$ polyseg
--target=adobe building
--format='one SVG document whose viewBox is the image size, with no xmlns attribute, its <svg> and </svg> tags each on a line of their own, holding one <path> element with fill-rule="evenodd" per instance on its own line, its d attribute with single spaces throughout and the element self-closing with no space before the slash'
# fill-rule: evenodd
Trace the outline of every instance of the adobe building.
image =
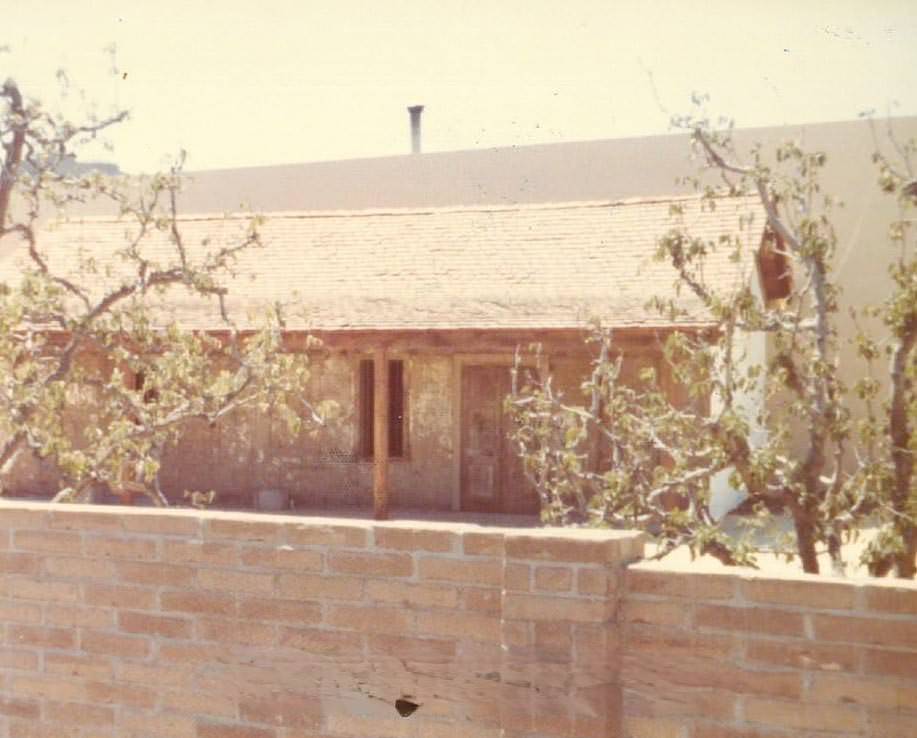
<svg viewBox="0 0 917 738">
<path fill-rule="evenodd" d="M 381 483 L 393 506 L 441 510 L 535 512 L 537 501 L 522 479 L 520 464 L 506 438 L 502 402 L 508 391 L 514 352 L 535 342 L 544 344 L 543 366 L 572 400 L 588 371 L 593 349 L 583 342 L 590 319 L 614 330 L 628 381 L 634 381 L 641 367 L 653 366 L 673 394 L 660 344 L 667 331 L 703 328 L 705 316 L 683 291 L 678 296 L 690 317 L 674 325 L 645 306 L 650 296 L 676 297 L 672 268 L 654 261 L 655 241 L 674 225 L 670 207 L 680 203 L 691 232 L 712 238 L 737 231 L 740 216 L 754 209 L 752 201 L 735 201 L 703 213 L 696 198 L 675 181 L 695 169 L 686 135 L 378 158 L 194 173 L 181 203 L 183 233 L 188 244 L 234 238 L 245 225 L 245 218 L 219 215 L 245 205 L 267 217 L 261 233 L 266 248 L 244 256 L 229 292 L 237 316 L 258 303 L 295 300 L 303 312 L 287 323 L 289 349 L 306 351 L 306 335 L 320 336 L 324 347 L 314 358 L 310 397 L 337 401 L 343 412 L 337 425 L 315 437 L 285 438 L 269 417 L 256 417 L 214 429 L 195 426 L 163 465 L 162 486 L 175 499 L 186 489 L 216 489 L 223 504 L 248 505 L 260 488 L 282 489 L 304 508 L 370 504 Z M 879 192 L 869 158 L 876 144 L 866 122 L 843 122 L 784 129 L 737 131 L 740 147 L 759 141 L 768 146 L 792 136 L 829 154 L 824 187 L 847 202 L 836 218 L 840 239 L 836 272 L 848 306 L 879 303 L 887 287 L 885 226 L 894 215 L 893 204 Z M 109 217 L 88 215 L 46 233 L 44 242 L 51 250 L 112 249 L 123 239 L 124 225 Z M 768 289 L 759 272 L 716 254 L 708 267 L 708 278 L 725 288 L 745 279 Z M 217 329 L 212 305 L 171 303 L 177 322 L 190 329 Z M 15 476 L 10 492 L 54 492 L 54 476 L 33 464 Z M 752 254 L 764 243 L 764 217 L 760 212 L 742 236 Z M 917 134 L 917 117 L 893 120 L 899 138 Z M 860 375 L 851 348 L 842 366 L 849 380 Z M 750 337 L 752 355 L 763 357 L 767 349 L 762 337 Z"/>
</svg>

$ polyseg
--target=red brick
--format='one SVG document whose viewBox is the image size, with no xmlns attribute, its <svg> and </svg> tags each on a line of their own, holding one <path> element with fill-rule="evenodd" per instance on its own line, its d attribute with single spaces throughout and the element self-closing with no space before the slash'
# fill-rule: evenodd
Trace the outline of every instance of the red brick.
<svg viewBox="0 0 917 738">
<path fill-rule="evenodd" d="M 565 567 L 552 567 L 538 566 L 535 570 L 535 583 L 536 589 L 555 592 L 566 592 L 571 589 L 573 581 L 573 573 L 572 569 Z"/>
<path fill-rule="evenodd" d="M 122 708 L 117 717 L 118 738 L 169 738 L 197 738 L 197 720 L 191 716 L 166 712 L 158 710 L 154 712 L 143 710 L 127 710 Z"/>
<path fill-rule="evenodd" d="M 536 622 L 534 626 L 534 636 L 536 652 L 536 656 L 540 662 L 551 662 L 568 663 L 572 661 L 572 631 L 570 623 Z"/>
<path fill-rule="evenodd" d="M 366 632 L 393 633 L 400 633 L 409 632 L 412 624 L 412 616 L 409 610 L 397 608 L 389 608 L 376 606 L 366 607 L 347 605 L 336 605 L 328 607 L 325 618 L 326 623 L 336 628 Z"/>
<path fill-rule="evenodd" d="M 153 511 L 141 513 L 134 511 L 122 515 L 122 524 L 125 531 L 160 536 L 177 536 L 191 538 L 199 537 L 201 530 L 201 519 L 196 513 L 189 513 L 182 511 Z"/>
<path fill-rule="evenodd" d="M 683 601 L 674 600 L 646 600 L 629 597 L 621 604 L 619 618 L 620 622 L 653 624 L 658 625 L 685 626 L 689 625 L 692 611 L 691 606 Z"/>
<path fill-rule="evenodd" d="M 452 552 L 457 548 L 459 537 L 457 533 L 446 530 L 427 530 L 412 528 L 397 528 L 377 526 L 374 529 L 375 544 L 377 548 L 411 551 Z"/>
<path fill-rule="evenodd" d="M 178 541 L 162 540 L 162 560 L 167 562 L 183 564 L 210 564 L 224 566 L 235 566 L 239 561 L 238 550 L 235 545 L 226 543 L 176 540 Z"/>
<path fill-rule="evenodd" d="M 795 642 L 751 639 L 746 644 L 745 661 L 812 670 L 841 671 L 853 672 L 857 671 L 860 658 L 860 650 L 844 646 L 817 643 L 810 641 Z"/>
<path fill-rule="evenodd" d="M 909 679 L 917 680 L 917 655 L 909 651 L 866 649 L 863 658 L 863 668 L 866 674 L 884 675 Z"/>
<path fill-rule="evenodd" d="M 103 706 L 74 703 L 61 703 L 47 701 L 44 706 L 45 719 L 70 725 L 91 726 L 113 725 L 114 715 L 112 708 Z"/>
<path fill-rule="evenodd" d="M 159 694 L 155 689 L 134 684 L 130 685 L 108 682 L 94 681 L 86 683 L 86 699 L 94 703 L 118 706 L 120 714 L 124 716 L 125 708 L 147 708 L 155 706 Z"/>
<path fill-rule="evenodd" d="M 237 620 L 206 618 L 197 620 L 195 627 L 195 634 L 199 640 L 238 644 L 252 646 L 270 646 L 275 643 L 276 637 L 274 626 L 248 620 Z"/>
<path fill-rule="evenodd" d="M 462 593 L 462 604 L 464 609 L 484 612 L 499 613 L 501 608 L 502 598 L 502 594 L 501 590 L 490 588 L 463 588 Z"/>
<path fill-rule="evenodd" d="M 899 620 L 885 620 L 817 614 L 814 618 L 815 637 L 819 640 L 861 643 L 884 646 L 917 648 L 917 619 Z"/>
<path fill-rule="evenodd" d="M 80 631 L 80 648 L 87 653 L 132 658 L 146 658 L 150 652 L 150 642 L 147 638 L 109 633 L 85 629 Z"/>
<path fill-rule="evenodd" d="M 31 575 L 34 576 L 38 575 L 41 568 L 42 559 L 34 554 L 2 551 L 0 551 L 0 574 L 6 575 L 15 574 Z"/>
<path fill-rule="evenodd" d="M 778 635 L 804 637 L 803 617 L 800 613 L 760 607 L 735 607 L 698 604 L 695 613 L 695 624 L 700 627 Z"/>
<path fill-rule="evenodd" d="M 150 665 L 125 661 L 117 661 L 117 679 L 119 683 L 136 683 L 144 685 L 154 684 L 158 687 L 165 686 L 176 686 L 188 684 L 192 681 L 194 676 L 193 667 L 176 664 L 161 665 L 157 664 Z M 166 646 L 162 643 L 161 648 Z"/>
<path fill-rule="evenodd" d="M 504 554 L 504 535 L 501 533 L 491 533 L 483 532 L 479 533 L 465 532 L 462 537 L 463 552 L 467 555 L 478 555 L 493 556 L 502 558 Z"/>
<path fill-rule="evenodd" d="M 604 569 L 596 567 L 585 567 L 578 569 L 576 576 L 576 586 L 578 594 L 587 595 L 603 596 L 607 595 L 609 588 L 609 580 L 608 575 Z"/>
<path fill-rule="evenodd" d="M 86 701 L 87 697 L 85 684 L 79 680 L 43 674 L 14 675 L 8 682 L 8 691 L 20 697 L 32 697 L 44 700 L 51 699 L 65 701 Z"/>
<path fill-rule="evenodd" d="M 507 593 L 503 603 L 503 618 L 510 619 L 542 620 L 586 622 L 601 622 L 607 620 L 610 614 L 606 602 L 602 600 L 590 600 L 554 597 L 545 595 L 534 595 Z"/>
<path fill-rule="evenodd" d="M 745 702 L 745 716 L 748 721 L 770 726 L 801 730 L 841 731 L 858 732 L 863 728 L 863 713 L 855 707 L 836 704 L 827 705 L 799 702 L 788 702 L 773 700 L 766 700 L 749 697 Z"/>
<path fill-rule="evenodd" d="M 626 587 L 628 593 L 663 595 L 669 597 L 689 598 L 699 600 L 715 600 L 732 599 L 735 593 L 738 579 L 732 574 L 704 574 L 689 572 L 645 569 L 632 567 L 626 570 Z"/>
<path fill-rule="evenodd" d="M 149 588 L 98 583 L 86 583 L 84 587 L 84 594 L 83 599 L 85 603 L 91 605 L 121 608 L 146 609 L 151 609 L 155 607 L 156 599 L 156 591 Z"/>
<path fill-rule="evenodd" d="M 45 530 L 48 526 L 49 510 L 18 509 L 5 502 L 0 502 L 0 528 L 4 528 L 16 530 L 26 529 Z M 19 503 L 11 503 L 15 505 Z"/>
<path fill-rule="evenodd" d="M 232 592 L 239 592 L 251 594 L 270 594 L 274 588 L 274 574 L 249 572 L 227 569 L 200 569 L 197 573 L 198 584 L 205 589 Z"/>
<path fill-rule="evenodd" d="M 907 587 L 903 586 L 897 587 L 889 586 L 868 585 L 864 587 L 866 607 L 871 610 L 878 612 L 917 616 L 917 589 L 913 586 Z"/>
<path fill-rule="evenodd" d="M 857 704 L 872 708 L 899 709 L 911 709 L 917 713 L 917 684 L 907 685 L 883 678 L 870 678 L 859 675 L 819 673 L 815 675 L 807 694 L 808 700 L 836 704 Z"/>
<path fill-rule="evenodd" d="M 197 738 L 275 738 L 277 735 L 273 729 L 268 729 L 249 726 L 243 726 L 231 724 L 203 722 L 197 722 Z"/>
<path fill-rule="evenodd" d="M 228 539 L 235 541 L 282 543 L 284 527 L 275 521 L 259 520 L 253 514 L 249 520 L 222 519 L 208 519 L 205 524 L 205 538 L 212 539 Z"/>
<path fill-rule="evenodd" d="M 571 534 L 561 534 L 551 535 L 514 532 L 506 535 L 505 542 L 506 558 L 562 562 L 567 563 L 607 563 L 618 559 L 617 553 L 618 547 L 616 541 L 598 536 L 583 536 L 578 538 Z"/>
<path fill-rule="evenodd" d="M 81 596 L 79 586 L 76 582 L 53 581 L 39 581 L 26 578 L 10 577 L 3 582 L 8 596 L 17 599 L 36 600 L 52 602 L 77 602 Z"/>
<path fill-rule="evenodd" d="M 40 605 L 27 603 L 0 600 L 0 630 L 2 630 L 2 623 L 13 623 L 34 624 L 42 621 L 42 609 Z"/>
<path fill-rule="evenodd" d="M 178 668 L 211 666 L 215 663 L 219 663 L 220 659 L 225 658 L 227 651 L 227 645 L 215 642 L 203 643 L 190 641 L 186 642 L 172 642 L 164 641 L 159 644 L 159 654 L 158 663 L 168 665 L 169 669 Z"/>
<path fill-rule="evenodd" d="M 117 562 L 116 567 L 117 575 L 120 580 L 128 583 L 152 586 L 184 587 L 190 585 L 194 578 L 194 571 L 190 567 L 173 565 L 158 562 L 154 563 L 136 562 Z"/>
<path fill-rule="evenodd" d="M 52 628 L 39 626 L 9 625 L 7 629 L 7 643 L 14 646 L 26 646 L 55 649 L 73 649 L 75 642 L 74 634 L 72 630 L 60 628 Z"/>
<path fill-rule="evenodd" d="M 170 711 L 185 713 L 194 716 L 203 716 L 234 719 L 237 714 L 237 707 L 236 700 L 230 696 L 201 691 L 199 688 L 194 690 L 185 690 L 163 693 L 160 698 L 161 707 Z"/>
<path fill-rule="evenodd" d="M 191 634 L 191 625 L 190 621 L 177 618 L 138 612 L 124 611 L 118 613 L 118 622 L 119 628 L 122 632 L 157 636 L 169 638 L 188 638 Z"/>
<path fill-rule="evenodd" d="M 111 659 L 107 657 L 53 653 L 49 652 L 44 655 L 44 669 L 48 673 L 93 680 L 107 680 L 113 678 L 113 668 Z"/>
<path fill-rule="evenodd" d="M 0 652 L 0 669 L 4 669 L 26 671 L 36 671 L 38 668 L 38 651 L 31 650 L 13 649 L 5 646 Z"/>
<path fill-rule="evenodd" d="M 194 590 L 163 591 L 160 596 L 160 610 L 167 611 L 220 615 L 233 615 L 236 611 L 236 598 L 230 594 L 218 592 L 202 592 Z"/>
<path fill-rule="evenodd" d="M 51 625 L 73 627 L 88 627 L 102 629 L 113 627 L 115 620 L 115 611 L 107 608 L 97 607 L 86 607 L 74 605 L 47 605 L 45 609 L 45 623 Z"/>
<path fill-rule="evenodd" d="M 122 520 L 119 514 L 111 512 L 101 512 L 93 513 L 82 511 L 78 512 L 59 507 L 51 511 L 49 525 L 51 529 L 78 531 L 115 532 L 122 532 Z"/>
<path fill-rule="evenodd" d="M 42 530 L 38 531 L 28 530 L 14 531 L 13 544 L 17 549 L 50 553 L 65 553 L 80 554 L 83 543 L 81 534 L 72 532 Z"/>
<path fill-rule="evenodd" d="M 266 598 L 252 598 L 239 601 L 238 614 L 240 618 L 261 621 L 269 621 L 288 622 L 304 624 L 316 624 L 320 622 L 322 617 L 322 608 L 320 603 L 296 600 L 282 600 Z"/>
<path fill-rule="evenodd" d="M 262 696 L 245 696 L 239 702 L 239 714 L 244 721 L 273 725 L 278 727 L 317 730 L 322 726 L 322 700 L 318 697 L 287 693 Z"/>
<path fill-rule="evenodd" d="M 355 577 L 325 576 L 310 574 L 278 574 L 276 582 L 276 591 L 281 597 L 290 598 L 300 598 L 314 600 L 334 599 L 349 600 L 358 600 L 362 598 L 364 587 L 364 580 Z"/>
<path fill-rule="evenodd" d="M 330 657 L 337 660 L 342 659 L 355 658 L 359 660 L 363 659 L 363 637 L 360 633 L 348 632 L 340 632 L 310 628 L 301 628 L 285 627 L 280 629 L 279 638 L 280 645 L 304 651 L 316 656 Z"/>
<path fill-rule="evenodd" d="M 369 529 L 355 526 L 317 524 L 288 525 L 285 530 L 287 542 L 294 545 L 332 546 L 338 548 L 367 548 Z"/>
<path fill-rule="evenodd" d="M 531 588 L 531 573 L 532 567 L 526 564 L 506 564 L 504 574 L 504 588 L 509 591 L 517 591 L 528 592 Z"/>
<path fill-rule="evenodd" d="M 101 536 L 88 536 L 84 540 L 84 551 L 87 556 L 110 559 L 149 561 L 158 559 L 156 540 L 135 538 L 124 538 Z"/>
<path fill-rule="evenodd" d="M 392 577 L 403 577 L 412 576 L 414 569 L 413 559 L 407 554 L 350 553 L 332 551 L 329 557 L 329 566 L 331 571 L 347 574 L 356 574 L 369 576 Z"/>
<path fill-rule="evenodd" d="M 661 648 L 654 650 L 632 650 L 627 642 L 622 657 L 621 679 L 624 684 L 662 684 L 667 688 L 704 688 L 749 696 L 753 695 L 798 700 L 802 697 L 802 673 L 794 670 L 751 670 L 740 668 L 714 655 L 704 655 L 690 648 L 676 650 Z"/>
<path fill-rule="evenodd" d="M 417 629 L 419 633 L 450 638 L 457 638 L 499 643 L 501 639 L 500 617 L 472 612 L 446 611 L 417 612 Z"/>
<path fill-rule="evenodd" d="M 440 639 L 422 638 L 383 634 L 371 634 L 368 640 L 368 645 L 370 656 L 392 657 L 404 662 L 450 664 L 455 661 L 457 650 L 456 641 L 451 639 Z"/>
<path fill-rule="evenodd" d="M 458 603 L 458 590 L 454 587 L 446 585 L 420 584 L 387 581 L 369 580 L 366 584 L 366 596 L 368 600 L 373 601 L 399 604 L 404 607 L 416 608 L 431 607 L 454 608 Z"/>
<path fill-rule="evenodd" d="M 320 551 L 313 550 L 295 549 L 288 547 L 247 546 L 241 548 L 240 556 L 242 564 L 247 567 L 252 567 L 274 569 L 291 569 L 301 571 L 322 571 L 324 558 Z"/>
<path fill-rule="evenodd" d="M 0 696 L 0 717 L 5 716 L 15 718 L 38 721 L 40 718 L 40 702 L 33 700 L 4 696 Z"/>
<path fill-rule="evenodd" d="M 419 562 L 419 574 L 422 579 L 448 581 L 474 585 L 484 585 L 501 586 L 503 581 L 503 567 L 502 562 L 495 560 L 460 559 L 446 558 L 422 557 Z"/>
<path fill-rule="evenodd" d="M 47 557 L 44 562 L 47 573 L 53 577 L 85 579 L 112 579 L 114 568 L 111 562 L 103 560 L 73 557 Z"/>
<path fill-rule="evenodd" d="M 740 582 L 740 589 L 745 599 L 749 601 L 780 605 L 792 605 L 815 609 L 852 609 L 855 605 L 857 588 L 853 583 L 822 581 L 816 576 L 809 579 L 772 579 L 756 578 Z"/>
</svg>

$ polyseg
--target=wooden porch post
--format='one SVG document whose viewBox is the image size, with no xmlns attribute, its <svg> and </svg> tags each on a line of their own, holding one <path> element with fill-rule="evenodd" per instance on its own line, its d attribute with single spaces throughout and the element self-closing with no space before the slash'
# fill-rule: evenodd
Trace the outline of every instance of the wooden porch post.
<svg viewBox="0 0 917 738">
<path fill-rule="evenodd" d="M 388 389 L 389 379 L 388 362 L 385 349 L 377 349 L 374 353 L 374 417 L 373 440 L 373 487 L 374 517 L 378 520 L 388 519 L 389 496 L 388 491 L 388 465 L 389 393 Z"/>
</svg>

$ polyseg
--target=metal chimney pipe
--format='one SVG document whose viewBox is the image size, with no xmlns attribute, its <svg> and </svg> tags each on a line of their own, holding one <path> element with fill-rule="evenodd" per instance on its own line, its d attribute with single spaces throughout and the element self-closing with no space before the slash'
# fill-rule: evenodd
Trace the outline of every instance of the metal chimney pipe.
<svg viewBox="0 0 917 738">
<path fill-rule="evenodd" d="M 411 139 L 412 153 L 417 154 L 421 152 L 421 114 L 424 109 L 424 105 L 415 105 L 407 108 L 410 115 Z"/>
</svg>

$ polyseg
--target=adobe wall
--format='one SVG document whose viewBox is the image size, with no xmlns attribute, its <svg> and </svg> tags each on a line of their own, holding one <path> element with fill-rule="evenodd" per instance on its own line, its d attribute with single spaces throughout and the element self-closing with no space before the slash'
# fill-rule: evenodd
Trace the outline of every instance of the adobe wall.
<svg viewBox="0 0 917 738">
<path fill-rule="evenodd" d="M 615 734 L 619 717 L 615 620 L 623 564 L 643 549 L 638 535 L 627 532 L 512 530 L 443 524 L 404 524 L 231 513 L 0 502 L 0 736 L 7 738 L 318 738 L 396 738 L 601 737 Z M 400 717 L 394 702 L 403 697 L 421 705 L 411 717 Z"/>
<path fill-rule="evenodd" d="M 624 732 L 629 738 L 847 738 L 914 738 L 917 734 L 917 583 L 898 580 L 846 580 L 813 575 L 769 576 L 750 573 L 704 573 L 697 570 L 644 562 L 629 567 L 626 577 L 626 594 L 619 621 L 621 643 Z"/>
</svg>

